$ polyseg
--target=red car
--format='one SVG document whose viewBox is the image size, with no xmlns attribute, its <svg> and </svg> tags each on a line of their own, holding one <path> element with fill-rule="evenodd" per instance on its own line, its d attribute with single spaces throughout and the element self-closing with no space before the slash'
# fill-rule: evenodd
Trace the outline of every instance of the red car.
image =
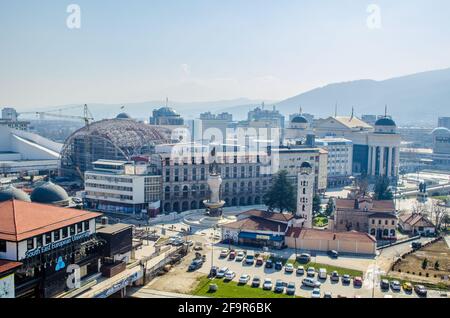
<svg viewBox="0 0 450 318">
<path fill-rule="evenodd" d="M 258 257 L 256 260 L 256 266 L 262 266 L 264 262 L 263 258 L 262 257 Z"/>
<path fill-rule="evenodd" d="M 363 281 L 361 277 L 355 277 L 353 280 L 353 282 L 354 286 L 361 287 L 363 285 Z"/>
<path fill-rule="evenodd" d="M 235 259 L 236 255 L 236 252 L 235 251 L 231 251 L 229 255 L 229 260 L 231 260 Z"/>
</svg>

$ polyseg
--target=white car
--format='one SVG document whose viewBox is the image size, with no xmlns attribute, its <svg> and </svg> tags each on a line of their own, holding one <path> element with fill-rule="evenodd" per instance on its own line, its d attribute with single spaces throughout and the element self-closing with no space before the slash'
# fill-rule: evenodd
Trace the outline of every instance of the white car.
<svg viewBox="0 0 450 318">
<path fill-rule="evenodd" d="M 229 271 L 225 274 L 224 279 L 225 280 L 230 281 L 234 279 L 236 275 L 236 273 L 232 271 Z"/>
<path fill-rule="evenodd" d="M 245 253 L 242 251 L 238 252 L 238 253 L 235 260 L 238 262 L 242 262 L 245 257 Z"/>
<path fill-rule="evenodd" d="M 227 252 L 229 251 L 225 249 L 221 251 L 220 254 L 220 258 L 225 258 L 227 257 L 229 253 Z"/>
<path fill-rule="evenodd" d="M 219 278 L 223 278 L 225 275 L 229 270 L 227 267 L 224 267 L 222 268 L 217 272 L 216 277 Z"/>
<path fill-rule="evenodd" d="M 394 291 L 401 291 L 401 285 L 399 281 L 395 280 L 393 280 L 392 282 L 391 280 L 390 286 L 391 284 L 391 289 Z"/>
<path fill-rule="evenodd" d="M 294 267 L 291 263 L 287 263 L 285 266 L 285 272 L 288 273 L 293 273 L 294 271 Z"/>
<path fill-rule="evenodd" d="M 242 284 L 247 284 L 250 279 L 250 275 L 247 274 L 243 274 L 239 279 L 239 283 Z"/>
<path fill-rule="evenodd" d="M 308 287 L 310 287 L 319 288 L 321 285 L 321 283 L 316 280 L 312 278 L 306 277 L 308 278 L 306 278 L 302 280 L 302 284 Z"/>
<path fill-rule="evenodd" d="M 307 270 L 307 276 L 310 277 L 314 277 L 316 273 L 315 270 L 315 268 L 313 267 L 309 267 Z"/>
<path fill-rule="evenodd" d="M 271 290 L 273 286 L 273 284 L 270 278 L 265 278 L 263 284 L 263 289 L 266 290 Z"/>
<path fill-rule="evenodd" d="M 311 298 L 320 298 L 321 296 L 321 292 L 319 288 L 314 288 L 313 292 L 312 290 Z"/>
</svg>

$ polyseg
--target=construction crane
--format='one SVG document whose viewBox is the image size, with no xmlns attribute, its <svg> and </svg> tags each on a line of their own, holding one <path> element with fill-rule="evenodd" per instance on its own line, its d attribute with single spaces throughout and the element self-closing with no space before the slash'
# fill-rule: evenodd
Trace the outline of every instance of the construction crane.
<svg viewBox="0 0 450 318">
<path fill-rule="evenodd" d="M 62 113 L 56 114 L 52 113 L 55 112 L 60 112 L 66 110 L 75 108 L 79 108 L 81 106 L 74 106 L 65 108 L 42 112 L 23 112 L 18 115 L 29 114 L 34 114 L 38 115 L 42 117 L 46 116 L 62 118 L 75 119 L 79 119 L 84 120 L 85 124 L 85 126 L 89 126 L 90 122 L 94 120 L 93 116 L 89 109 L 86 103 L 83 107 L 83 116 L 68 115 L 60 114 Z"/>
</svg>

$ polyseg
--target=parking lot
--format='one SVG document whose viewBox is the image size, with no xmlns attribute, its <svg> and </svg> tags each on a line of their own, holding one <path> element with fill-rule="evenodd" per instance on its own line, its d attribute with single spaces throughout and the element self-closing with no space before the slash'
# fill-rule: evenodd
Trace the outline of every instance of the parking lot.
<svg viewBox="0 0 450 318">
<path fill-rule="evenodd" d="M 262 281 L 266 278 L 271 278 L 273 285 L 279 279 L 286 283 L 294 282 L 296 287 L 296 296 L 305 297 L 311 297 L 313 288 L 302 286 L 302 280 L 306 277 L 306 273 L 300 276 L 295 273 L 285 273 L 284 268 L 281 270 L 276 270 L 273 268 L 265 268 L 265 266 L 246 265 L 245 263 L 219 257 L 219 251 L 217 251 L 212 259 L 207 257 L 205 264 L 197 271 L 208 275 L 211 267 L 211 261 L 220 268 L 227 267 L 236 273 L 233 281 L 238 283 L 240 275 L 245 274 L 250 275 L 250 280 L 248 284 L 250 284 L 253 277 L 258 276 Z M 343 284 L 340 278 L 338 282 L 332 282 L 328 272 L 328 278 L 321 280 L 317 278 L 317 272 L 315 277 L 321 284 L 320 288 L 322 298 L 325 292 L 331 292 L 334 298 L 340 296 L 350 298 L 358 297 L 365 298 L 369 298 L 373 296 L 379 298 L 384 298 L 385 296 L 395 298 L 413 298 L 418 297 L 415 292 L 409 293 L 403 291 L 395 292 L 391 290 L 383 292 L 379 286 L 379 279 L 364 279 L 368 277 L 363 277 L 363 284 L 359 287 L 354 287 L 353 280 L 348 284 Z M 439 291 L 428 290 L 428 298 L 441 297 Z M 316 273 L 319 269 L 320 268 L 316 268 Z M 307 265 L 304 269 L 307 270 Z M 375 280 L 375 286 L 373 283 Z"/>
</svg>

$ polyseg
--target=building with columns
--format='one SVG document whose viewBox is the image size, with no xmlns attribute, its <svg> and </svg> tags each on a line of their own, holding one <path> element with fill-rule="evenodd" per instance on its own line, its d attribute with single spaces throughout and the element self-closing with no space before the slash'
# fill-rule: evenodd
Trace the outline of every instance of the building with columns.
<svg viewBox="0 0 450 318">
<path fill-rule="evenodd" d="M 397 132 L 397 127 L 394 121 L 387 116 L 381 118 L 376 121 L 373 127 L 353 115 L 350 117 L 340 116 L 330 117 L 317 123 L 315 130 L 316 135 L 320 138 L 333 137 L 339 137 L 348 139 L 353 142 L 352 175 L 357 175 L 366 174 L 372 177 L 385 176 L 393 179 L 397 177 L 399 165 L 401 137 Z"/>
</svg>

